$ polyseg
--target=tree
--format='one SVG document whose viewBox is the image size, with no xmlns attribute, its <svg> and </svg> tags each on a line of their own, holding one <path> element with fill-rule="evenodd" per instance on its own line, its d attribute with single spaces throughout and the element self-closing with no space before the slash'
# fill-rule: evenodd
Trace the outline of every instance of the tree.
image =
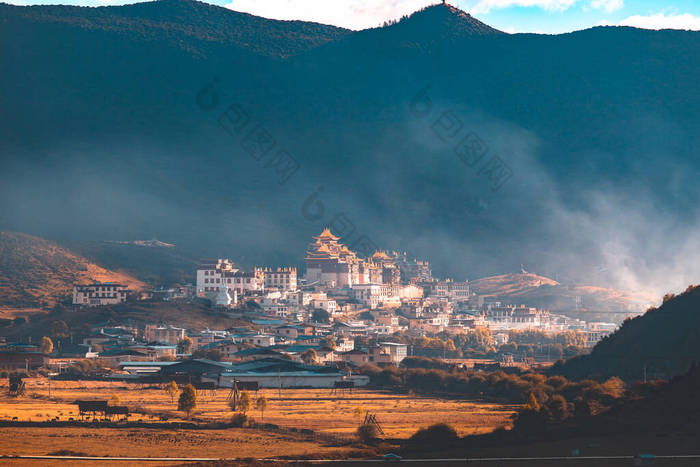
<svg viewBox="0 0 700 467">
<path fill-rule="evenodd" d="M 174 381 L 170 381 L 170 383 L 166 386 L 165 390 L 167 394 L 171 397 L 171 403 L 174 402 L 174 397 L 178 394 L 179 390 L 177 383 Z"/>
<path fill-rule="evenodd" d="M 334 351 L 337 345 L 334 336 L 330 335 L 329 335 L 327 336 L 326 336 L 322 339 L 321 344 L 324 347 L 326 347 Z"/>
<path fill-rule="evenodd" d="M 360 406 L 359 406 L 355 408 L 353 412 L 354 416 L 360 419 L 362 418 L 364 411 L 362 407 Z"/>
<path fill-rule="evenodd" d="M 191 338 L 187 336 L 184 337 L 184 338 L 180 340 L 177 344 L 177 353 L 180 354 L 189 354 L 191 351 L 193 344 L 193 342 Z"/>
<path fill-rule="evenodd" d="M 528 399 L 527 403 L 526 403 L 524 408 L 527 410 L 538 411 L 540 410 L 540 406 L 536 398 L 535 394 L 531 392 Z"/>
<path fill-rule="evenodd" d="M 491 332 L 488 328 L 477 327 L 463 336 L 464 341 L 463 345 L 465 349 L 471 349 L 482 350 L 489 346 L 492 339 Z"/>
<path fill-rule="evenodd" d="M 109 401 L 109 405 L 112 406 L 117 406 L 121 404 L 121 400 L 119 396 L 117 394 L 113 394 Z"/>
<path fill-rule="evenodd" d="M 70 334 L 68 326 L 64 321 L 58 320 L 52 322 L 50 326 L 49 331 L 50 336 L 54 339 L 60 339 L 69 337 Z"/>
<path fill-rule="evenodd" d="M 45 354 L 49 354 L 52 353 L 54 347 L 53 342 L 50 337 L 44 336 L 41 340 L 40 348 L 41 352 Z"/>
<path fill-rule="evenodd" d="M 315 309 L 312 313 L 312 321 L 319 323 L 330 323 L 330 317 L 329 313 L 325 310 L 321 309 Z"/>
<path fill-rule="evenodd" d="M 566 400 L 561 394 L 556 394 L 551 397 L 546 406 L 548 410 L 550 415 L 550 419 L 554 421 L 562 421 L 566 419 L 570 414 L 569 406 Z"/>
<path fill-rule="evenodd" d="M 214 361 L 221 361 L 223 355 L 221 351 L 217 349 L 203 350 L 200 349 L 193 352 L 191 357 L 197 359 L 201 358 L 208 359 Z"/>
<path fill-rule="evenodd" d="M 261 413 L 261 420 L 265 419 L 264 418 L 264 412 L 267 407 L 267 401 L 266 397 L 262 394 L 260 394 L 257 398 L 255 403 L 256 409 L 258 409 Z"/>
<path fill-rule="evenodd" d="M 183 389 L 180 395 L 178 403 L 178 410 L 186 412 L 188 417 L 197 406 L 197 395 L 196 390 L 192 384 L 187 384 Z"/>
<path fill-rule="evenodd" d="M 251 404 L 251 399 L 247 391 L 242 391 L 238 399 L 236 408 L 241 412 L 245 414 L 250 408 Z"/>
<path fill-rule="evenodd" d="M 312 349 L 307 350 L 301 354 L 302 361 L 307 364 L 311 365 L 312 364 L 316 361 L 317 356 L 316 352 Z"/>
<path fill-rule="evenodd" d="M 568 383 L 567 379 L 560 375 L 554 375 L 547 378 L 546 383 L 557 391 L 561 391 Z"/>
</svg>

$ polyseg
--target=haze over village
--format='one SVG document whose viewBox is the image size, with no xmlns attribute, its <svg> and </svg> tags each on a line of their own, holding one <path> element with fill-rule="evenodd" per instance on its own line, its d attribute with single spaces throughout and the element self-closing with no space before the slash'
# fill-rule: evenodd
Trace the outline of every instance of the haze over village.
<svg viewBox="0 0 700 467">
<path fill-rule="evenodd" d="M 191 354 L 215 356 L 214 360 L 232 362 L 282 357 L 298 364 L 316 364 L 338 369 L 333 375 L 320 380 L 313 371 L 328 375 L 327 369 L 309 369 L 311 376 L 307 379 L 297 375 L 298 366 L 289 364 L 287 369 L 263 384 L 268 387 L 287 386 L 332 387 L 343 380 L 365 385 L 368 378 L 351 379 L 352 369 L 367 363 L 399 365 L 406 356 L 441 356 L 468 368 L 483 365 L 524 368 L 583 352 L 616 329 L 616 323 L 589 322 L 525 305 L 485 299 L 471 290 L 469 282 L 433 278 L 429 261 L 406 257 L 405 253 L 377 251 L 367 258 L 360 258 L 326 227 L 310 244 L 306 253 L 306 271 L 303 275 L 291 266 L 257 267 L 250 271 L 240 270 L 232 259 L 201 260 L 197 267 L 195 285 L 132 292 L 126 285 L 110 283 L 75 284 L 72 303 L 76 307 L 94 307 L 121 304 L 131 300 L 202 301 L 213 310 L 244 322 L 246 326 L 233 329 L 196 330 L 180 327 L 177 322 L 149 323 L 139 330 L 117 322 L 94 328 L 92 334 L 84 336 L 79 355 L 106 360 L 132 375 L 160 370 L 171 362 L 151 363 L 158 360 L 184 358 Z M 481 358 L 465 358 L 464 351 L 454 344 L 462 342 L 480 342 Z M 233 385 L 227 376 L 208 374 L 209 379 L 225 386 Z M 439 346 L 425 344 L 425 336 L 443 336 Z M 235 374 L 237 379 L 259 381 L 259 374 Z M 232 368 L 219 365 L 212 368 L 213 373 L 233 372 Z M 528 347 L 518 350 L 517 343 L 539 344 L 539 348 Z M 70 357 L 77 347 L 72 347 L 64 357 Z M 280 380 L 288 370 L 293 375 Z"/>
</svg>

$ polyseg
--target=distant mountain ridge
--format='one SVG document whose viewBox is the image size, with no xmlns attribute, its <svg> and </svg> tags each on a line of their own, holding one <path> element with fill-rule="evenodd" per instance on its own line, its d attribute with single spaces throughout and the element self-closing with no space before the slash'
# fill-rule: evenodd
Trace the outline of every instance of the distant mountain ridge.
<svg viewBox="0 0 700 467">
<path fill-rule="evenodd" d="M 287 57 L 339 38 L 351 31 L 345 29 L 311 22 L 271 20 L 219 7 L 195 0 L 158 0 L 142 2 L 115 7 L 86 7 L 55 5 L 45 5 L 21 7 L 0 4 L 0 18 L 5 17 L 46 24 L 64 24 L 83 29 L 109 31 L 123 35 L 138 36 L 145 40 L 151 40 L 156 37 L 169 37 L 175 46 L 183 46 L 182 39 L 244 48 L 263 55 L 277 57 Z M 201 52 L 196 45 L 189 50 Z"/>
<path fill-rule="evenodd" d="M 506 34 L 480 21 L 464 11 L 447 4 L 438 4 L 423 8 L 402 19 L 394 25 L 395 31 L 406 34 L 411 33 L 418 37 L 427 32 L 435 34 L 436 38 L 444 39 L 457 37 L 487 35 Z"/>
<path fill-rule="evenodd" d="M 163 238 L 197 257 L 233 257 L 245 264 L 301 265 L 308 240 L 324 227 L 343 220 L 356 241 L 363 236 L 380 248 L 412 251 L 416 257 L 429 259 L 436 275 L 458 279 L 489 276 L 527 264 L 545 276 L 570 275 L 573 282 L 626 290 L 629 283 L 659 295 L 691 280 L 694 262 L 676 246 L 691 244 L 700 192 L 693 177 L 700 167 L 695 151 L 700 133 L 700 92 L 695 79 L 700 63 L 700 32 L 603 27 L 561 35 L 503 34 L 453 8 L 437 4 L 388 27 L 354 32 L 312 23 L 267 20 L 192 1 L 170 0 L 114 7 L 0 7 L 0 82 L 0 198 L 21 201 L 0 209 L 0 228 L 56 239 L 96 242 L 107 239 Z M 259 158 L 250 142 L 254 128 L 271 144 L 268 154 L 291 154 L 300 169 L 281 185 L 273 162 Z M 513 172 L 508 183 L 495 190 L 486 163 L 501 161 Z M 222 126 L 225 111 L 239 111 L 247 126 L 239 134 Z M 687 269 L 681 280 L 653 272 L 674 261 Z M 463 154 L 467 134 L 484 154 Z M 676 225 L 679 238 L 668 239 L 667 225 Z M 213 90 L 210 102 L 199 99 L 207 89 Z M 318 199 L 324 209 L 308 215 Z"/>
</svg>

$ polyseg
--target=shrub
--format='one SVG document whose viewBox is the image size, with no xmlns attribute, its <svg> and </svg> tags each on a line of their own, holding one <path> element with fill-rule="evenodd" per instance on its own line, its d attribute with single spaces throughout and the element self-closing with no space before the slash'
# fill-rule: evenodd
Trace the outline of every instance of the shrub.
<svg viewBox="0 0 700 467">
<path fill-rule="evenodd" d="M 549 377 L 546 379 L 546 384 L 550 386 L 556 390 L 561 390 L 568 382 L 566 378 L 562 376 L 558 375 L 554 375 Z"/>
<path fill-rule="evenodd" d="M 570 414 L 569 405 L 564 397 L 558 394 L 554 394 L 550 399 L 546 407 L 549 414 L 550 419 L 554 421 L 562 421 L 566 419 Z"/>
<path fill-rule="evenodd" d="M 233 427 L 242 427 L 246 426 L 248 419 L 247 415 L 243 413 L 235 413 L 231 418 L 231 422 L 230 422 Z"/>
<path fill-rule="evenodd" d="M 519 431 L 525 434 L 539 433 L 545 428 L 546 422 L 546 415 L 541 411 L 529 409 L 524 409 L 515 416 L 514 423 L 514 428 Z"/>
<path fill-rule="evenodd" d="M 251 399 L 247 391 L 242 391 L 236 401 L 233 398 L 230 402 L 230 406 L 232 410 L 237 410 L 241 412 L 246 413 L 250 409 L 251 405 Z"/>
<path fill-rule="evenodd" d="M 616 377 L 611 377 L 602 384 L 603 390 L 609 395 L 614 398 L 618 398 L 623 396 L 625 392 L 625 384 L 620 378 Z"/>
<path fill-rule="evenodd" d="M 359 439 L 362 443 L 369 444 L 374 444 L 378 439 L 378 430 L 376 425 L 372 424 L 363 424 L 358 427 L 356 432 Z"/>
<path fill-rule="evenodd" d="M 452 443 L 459 439 L 457 434 L 453 427 L 445 423 L 438 423 L 426 428 L 420 429 L 409 438 L 409 444 L 415 445 L 434 446 L 444 446 Z"/>
</svg>

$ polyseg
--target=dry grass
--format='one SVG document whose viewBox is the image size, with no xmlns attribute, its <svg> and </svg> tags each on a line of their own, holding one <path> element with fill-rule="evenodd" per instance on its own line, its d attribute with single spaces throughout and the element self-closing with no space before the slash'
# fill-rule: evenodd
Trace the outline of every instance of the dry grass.
<svg viewBox="0 0 700 467">
<path fill-rule="evenodd" d="M 191 457 L 230 458 L 292 456 L 318 455 L 325 457 L 335 457 L 347 455 L 349 448 L 329 446 L 291 434 L 277 433 L 248 429 L 192 430 L 171 430 L 144 428 L 102 428 L 78 427 L 42 428 L 24 427 L 22 428 L 2 428 L 3 435 L 0 439 L 0 454 L 5 455 L 46 455 L 68 450 L 80 455 L 95 456 L 138 457 Z"/>
<path fill-rule="evenodd" d="M 449 423 L 462 435 L 488 432 L 500 426 L 509 426 L 514 407 L 479 402 L 447 400 L 429 397 L 398 395 L 366 390 L 357 390 L 334 396 L 330 390 L 296 389 L 278 391 L 266 389 L 258 392 L 268 399 L 268 407 L 263 416 L 256 410 L 250 410 L 247 414 L 258 420 L 288 428 L 305 428 L 327 433 L 353 434 L 360 420 L 354 411 L 359 408 L 376 414 L 387 436 L 394 438 L 408 437 L 418 429 L 439 422 Z M 172 420 L 183 419 L 183 414 L 176 411 L 177 399 L 173 402 L 161 388 L 112 382 L 52 381 L 52 401 L 48 401 L 48 386 L 46 378 L 27 379 L 27 396 L 19 399 L 11 399 L 4 396 L 0 399 L 0 419 L 43 421 L 59 416 L 62 421 L 77 416 L 77 407 L 71 403 L 77 399 L 109 399 L 115 394 L 132 410 L 140 406 L 148 415 L 136 414 L 130 419 L 158 420 L 162 414 Z M 232 414 L 227 401 L 229 389 L 218 389 L 214 391 L 200 391 L 198 409 L 191 415 L 196 421 L 209 422 L 227 421 Z M 251 392 L 251 399 L 255 400 L 256 394 Z"/>
<path fill-rule="evenodd" d="M 74 283 L 98 281 L 123 283 L 129 286 L 131 290 L 141 290 L 147 285 L 133 276 L 123 272 L 108 270 L 54 243 L 44 239 L 17 232 L 0 231 L 0 308 L 5 316 L 9 316 L 19 309 L 40 309 L 54 307 L 61 299 L 71 296 Z"/>
</svg>

